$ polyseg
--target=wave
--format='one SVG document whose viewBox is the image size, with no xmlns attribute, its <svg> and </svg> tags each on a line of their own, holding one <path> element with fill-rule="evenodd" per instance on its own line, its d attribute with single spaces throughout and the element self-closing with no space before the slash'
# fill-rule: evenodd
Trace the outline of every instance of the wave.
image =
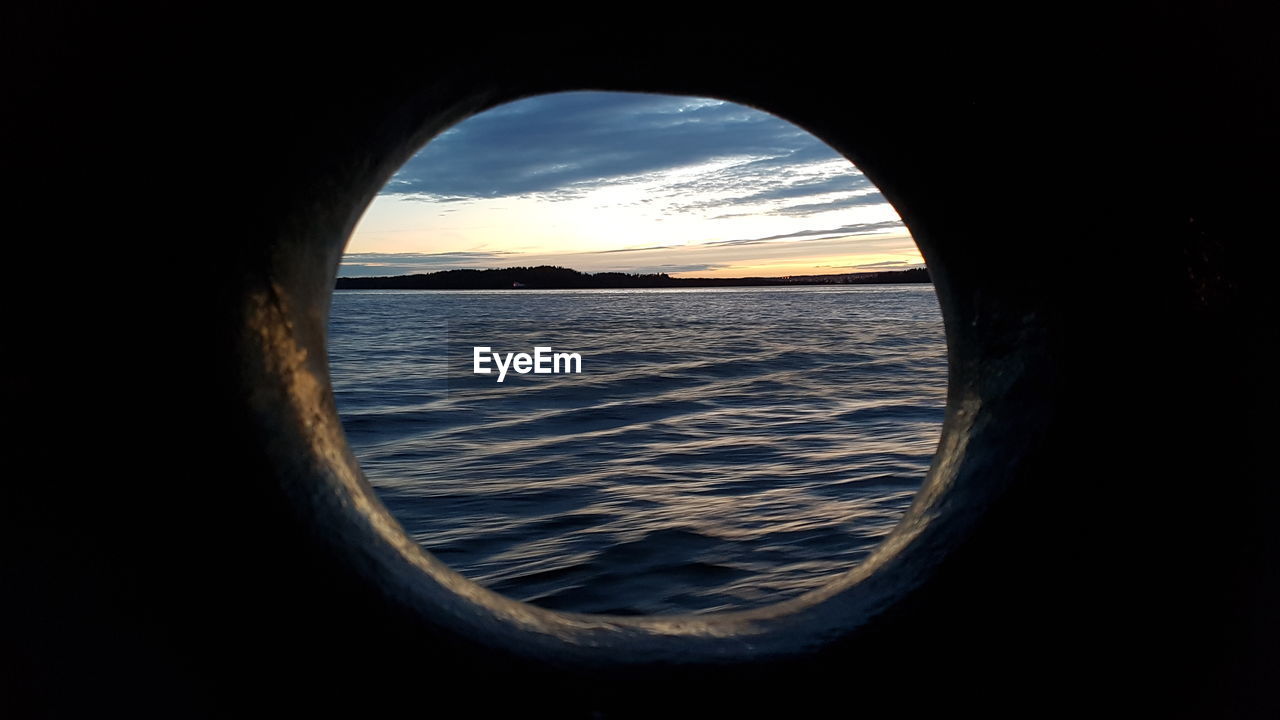
<svg viewBox="0 0 1280 720">
<path fill-rule="evenodd" d="M 923 478 L 936 447 L 945 398 L 946 360 L 941 317 L 930 285 L 658 291 L 469 293 L 344 292 L 335 296 L 330 325 L 330 367 L 343 427 L 368 479 L 409 534 L 460 572 L 511 597 L 563 610 L 620 614 L 707 612 L 778 602 L 814 588 L 863 559 L 897 523 Z M 529 353 L 535 344 L 583 354 L 583 374 L 486 376 L 469 373 L 473 345 Z"/>
</svg>

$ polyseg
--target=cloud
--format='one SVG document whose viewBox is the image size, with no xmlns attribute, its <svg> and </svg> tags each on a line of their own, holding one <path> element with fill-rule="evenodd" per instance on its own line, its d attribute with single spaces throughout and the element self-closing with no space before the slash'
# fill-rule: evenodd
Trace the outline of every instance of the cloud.
<svg viewBox="0 0 1280 720">
<path fill-rule="evenodd" d="M 705 263 L 697 263 L 693 264 L 666 264 L 631 266 L 617 271 L 632 273 L 645 274 L 696 272 L 709 271 L 731 267 L 727 264 Z M 594 270 L 590 272 L 601 272 Z"/>
<path fill-rule="evenodd" d="M 800 216 L 850 208 L 883 204 L 888 203 L 883 196 L 878 191 L 855 196 L 816 203 L 811 203 L 792 205 L 769 211 L 769 214 L 791 216 Z"/>
<path fill-rule="evenodd" d="M 413 263 L 428 263 L 445 264 L 475 260 L 494 259 L 515 254 L 510 251 L 454 251 L 435 253 L 351 253 L 344 256 L 344 262 L 392 264 Z"/>
<path fill-rule="evenodd" d="M 582 255 L 595 255 L 604 253 L 524 254 L 505 252 L 470 252 L 435 253 L 354 253 L 344 257 L 340 274 L 344 277 L 402 275 L 433 272 L 452 269 L 478 269 L 551 264 L 571 267 L 588 272 L 619 271 L 633 273 L 674 273 L 716 270 L 729 266 L 721 263 L 677 263 L 661 262 L 662 257 L 648 257 L 648 264 L 606 262 L 602 263 L 584 259 Z M 642 251 L 670 249 L 666 248 L 643 248 Z"/>
<path fill-rule="evenodd" d="M 483 268 L 549 265 L 568 267 L 585 272 L 678 273 L 724 270 L 734 275 L 760 274 L 753 267 L 794 261 L 799 258 L 813 258 L 813 264 L 839 268 L 889 266 L 888 262 L 874 262 L 860 266 L 847 263 L 863 257 L 879 256 L 918 257 L 918 250 L 908 234 L 891 232 L 897 223 L 868 223 L 821 231 L 795 233 L 790 235 L 710 243 L 585 252 L 533 252 L 527 253 L 474 251 L 434 253 L 355 253 L 345 257 L 339 275 L 345 277 L 423 273 L 459 268 Z"/>
<path fill-rule="evenodd" d="M 476 268 L 491 267 L 497 264 L 520 264 L 509 262 L 515 253 L 500 251 L 491 252 L 462 251 L 434 253 L 349 253 L 344 256 L 339 274 L 346 277 L 374 275 L 397 275 L 432 272 L 439 270 L 472 267 Z"/>
<path fill-rule="evenodd" d="M 587 254 L 596 255 L 656 251 L 677 252 L 682 248 L 715 247 L 750 245 L 779 241 L 805 241 L 821 239 L 844 238 L 852 236 L 890 233 L 904 229 L 903 224 L 897 220 L 855 224 L 827 229 L 804 230 L 785 234 L 753 238 L 726 240 L 692 244 L 685 246 L 653 246 L 595 251 Z"/>
<path fill-rule="evenodd" d="M 669 250 L 674 246 L 666 245 L 659 245 L 655 246 L 650 246 L 634 248 L 622 248 L 597 251 L 592 251 L 591 254 L 601 255 L 602 254 L 623 253 L 656 250 Z"/>
<path fill-rule="evenodd" d="M 600 186 L 657 183 L 647 202 L 664 201 L 673 212 L 690 212 L 807 198 L 822 195 L 863 191 L 872 186 L 862 174 L 835 151 L 801 129 L 777 117 L 733 103 L 702 98 L 626 93 L 576 92 L 539 96 L 499 107 L 467 119 L 434 139 L 396 173 L 381 194 L 437 202 L 531 196 L 550 201 L 578 198 Z M 793 216 L 884 200 L 877 196 L 875 200 L 837 200 L 845 205 L 815 203 L 772 210 Z M 679 180 L 664 175 L 681 169 Z"/>
<path fill-rule="evenodd" d="M 827 239 L 857 235 L 879 234 L 904 229 L 903 223 L 897 220 L 847 225 L 836 228 L 817 230 L 804 230 L 786 234 L 755 238 L 718 241 L 707 244 L 715 246 L 728 246 L 749 245 L 784 240 Z"/>
<path fill-rule="evenodd" d="M 563 93 L 532 98 L 476 115 L 434 139 L 393 177 L 383 193 L 480 198 L 504 197 L 564 190 L 577 184 L 621 179 L 731 156 L 749 155 L 782 156 L 817 140 L 774 116 L 726 102 L 692 98 L 623 93 Z"/>
<path fill-rule="evenodd" d="M 867 187 L 870 183 L 863 175 L 850 173 L 829 177 L 813 182 L 803 182 L 775 187 L 738 198 L 737 202 L 758 202 L 768 200 L 786 199 L 831 193 L 855 191 Z"/>
<path fill-rule="evenodd" d="M 855 265 L 841 266 L 839 267 L 860 268 L 869 268 L 884 267 L 899 266 L 911 264 L 906 261 L 898 260 L 888 261 Z"/>
</svg>

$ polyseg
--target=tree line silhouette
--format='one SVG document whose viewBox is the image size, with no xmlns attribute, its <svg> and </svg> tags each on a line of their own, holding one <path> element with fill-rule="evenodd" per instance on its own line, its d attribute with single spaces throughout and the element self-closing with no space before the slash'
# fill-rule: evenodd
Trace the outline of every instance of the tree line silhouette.
<svg viewBox="0 0 1280 720">
<path fill-rule="evenodd" d="M 640 274 L 613 272 L 585 273 L 568 268 L 552 266 L 537 266 L 494 269 L 461 269 L 397 276 L 359 277 L 339 277 L 335 289 L 401 289 L 424 290 L 497 289 L 604 289 L 806 285 L 829 284 L 866 284 L 931 283 L 927 268 L 875 272 L 777 277 L 706 278 L 674 278 L 665 273 L 655 274 Z"/>
</svg>

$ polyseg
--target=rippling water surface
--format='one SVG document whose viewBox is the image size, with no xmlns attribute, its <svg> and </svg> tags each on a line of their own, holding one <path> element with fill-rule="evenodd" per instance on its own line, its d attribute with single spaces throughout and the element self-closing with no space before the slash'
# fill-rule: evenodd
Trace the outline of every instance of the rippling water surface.
<svg viewBox="0 0 1280 720">
<path fill-rule="evenodd" d="M 922 479 L 937 445 L 945 398 L 945 344 L 939 310 L 931 285 L 900 285 L 656 290 L 516 291 L 337 291 L 330 316 L 330 362 L 337 403 L 351 445 L 378 494 L 412 536 L 455 569 L 498 592 L 548 608 L 613 614 L 706 612 L 763 605 L 811 590 L 864 558 L 901 517 Z M 582 354 L 582 374 L 477 375 L 471 372 L 473 345 L 504 352 L 531 352 L 535 345 Z"/>
</svg>

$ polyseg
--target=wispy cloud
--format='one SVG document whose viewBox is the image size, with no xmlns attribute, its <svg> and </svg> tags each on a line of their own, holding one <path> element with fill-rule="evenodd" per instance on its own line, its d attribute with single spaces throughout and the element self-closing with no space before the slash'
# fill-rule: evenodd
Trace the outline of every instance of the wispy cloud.
<svg viewBox="0 0 1280 720">
<path fill-rule="evenodd" d="M 550 264 L 590 271 L 749 274 L 783 271 L 918 261 L 918 252 L 897 215 L 870 180 L 826 144 L 784 120 L 747 107 L 712 99 L 643 94 L 579 92 L 540 96 L 505 105 L 469 118 L 431 141 L 398 172 L 369 209 L 353 236 L 340 273 L 345 275 L 400 274 L 448 269 Z"/>
<path fill-rule="evenodd" d="M 382 191 L 386 195 L 436 202 L 453 202 L 510 197 L 535 197 L 549 202 L 576 199 L 599 187 L 659 182 L 664 174 L 680 170 L 682 178 L 661 183 L 645 201 L 664 203 L 671 212 L 731 212 L 734 207 L 769 205 L 764 211 L 799 216 L 885 200 L 865 194 L 871 183 L 835 151 L 807 133 L 775 116 L 731 103 L 698 98 L 622 93 L 576 92 L 536 97 L 479 114 L 435 138 L 402 168 Z M 830 195 L 821 202 L 793 202 Z"/>
<path fill-rule="evenodd" d="M 842 267 L 857 268 L 877 268 L 903 266 L 904 265 L 913 264 L 902 260 L 893 260 L 880 262 L 846 266 Z"/>
<path fill-rule="evenodd" d="M 791 216 L 802 216 L 857 207 L 888 204 L 883 196 L 877 191 L 823 202 L 796 204 L 767 211 L 771 214 Z"/>
<path fill-rule="evenodd" d="M 811 268 L 831 267 L 846 268 L 915 263 L 918 252 L 911 238 L 904 233 L 871 234 L 871 225 L 865 225 L 863 234 L 850 233 L 794 238 L 763 238 L 682 246 L 654 246 L 615 251 L 552 253 L 467 252 L 463 253 L 359 253 L 345 256 L 339 275 L 343 276 L 396 275 L 432 272 L 446 269 L 557 265 L 588 272 L 615 271 L 637 273 L 682 273 L 728 271 L 741 275 L 759 274 L 751 268 L 775 265 L 801 258 L 811 258 Z M 870 263 L 860 266 L 851 264 L 847 261 L 867 254 L 895 256 L 904 259 Z"/>
<path fill-rule="evenodd" d="M 718 241 L 707 244 L 721 246 L 734 245 L 749 245 L 781 240 L 793 240 L 826 239 L 837 237 L 843 237 L 884 233 L 903 230 L 903 225 L 899 220 L 867 223 L 848 225 L 836 228 L 805 230 L 785 234 L 754 238 Z"/>
</svg>

